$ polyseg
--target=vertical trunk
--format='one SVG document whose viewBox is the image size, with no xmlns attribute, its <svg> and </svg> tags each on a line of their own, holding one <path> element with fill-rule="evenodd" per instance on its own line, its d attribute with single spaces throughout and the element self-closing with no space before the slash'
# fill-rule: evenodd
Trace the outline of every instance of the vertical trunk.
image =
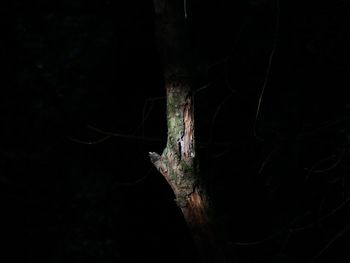
<svg viewBox="0 0 350 263">
<path fill-rule="evenodd" d="M 196 159 L 194 129 L 194 112 L 191 82 L 191 75 L 193 66 L 193 60 L 189 38 L 187 34 L 186 27 L 187 12 L 184 7 L 184 2 L 180 0 L 154 0 L 155 13 L 156 17 L 155 25 L 156 29 L 156 38 L 160 55 L 163 63 L 165 85 L 167 94 L 167 120 L 168 130 L 167 143 L 166 147 L 161 155 L 151 152 L 150 157 L 152 162 L 165 178 L 174 192 L 176 198 L 176 202 L 183 214 L 197 247 L 201 262 L 220 262 L 215 248 L 208 210 L 209 210 L 206 193 L 205 189 L 200 179 L 196 170 Z"/>
</svg>

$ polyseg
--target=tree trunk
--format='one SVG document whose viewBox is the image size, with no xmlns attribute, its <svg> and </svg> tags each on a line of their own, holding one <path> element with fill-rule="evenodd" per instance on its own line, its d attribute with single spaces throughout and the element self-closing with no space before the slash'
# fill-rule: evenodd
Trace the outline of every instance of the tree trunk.
<svg viewBox="0 0 350 263">
<path fill-rule="evenodd" d="M 194 110 L 191 80 L 194 67 L 190 39 L 187 33 L 186 24 L 187 12 L 183 1 L 175 0 L 154 0 L 154 4 L 156 19 L 155 24 L 156 38 L 160 56 L 162 60 L 164 73 L 164 79 L 167 95 L 167 122 L 168 130 L 166 147 L 161 155 L 151 152 L 150 155 L 151 160 L 156 167 L 165 178 L 171 187 L 176 197 L 175 202 L 181 210 L 195 242 L 201 262 L 221 262 L 219 258 L 219 254 L 214 241 L 214 237 L 209 216 L 209 211 L 208 198 L 204 186 L 199 177 L 197 172 L 194 130 Z"/>
</svg>

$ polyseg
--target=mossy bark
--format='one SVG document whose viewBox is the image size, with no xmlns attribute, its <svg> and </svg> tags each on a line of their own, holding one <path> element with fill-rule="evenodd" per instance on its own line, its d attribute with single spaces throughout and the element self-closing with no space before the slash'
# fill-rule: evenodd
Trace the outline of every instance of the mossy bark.
<svg viewBox="0 0 350 263">
<path fill-rule="evenodd" d="M 187 32 L 186 19 L 183 8 L 183 1 L 175 0 L 154 0 L 156 38 L 160 55 L 162 60 L 164 73 L 164 79 L 167 96 L 167 124 L 168 128 L 167 145 L 161 155 L 151 152 L 150 155 L 151 160 L 170 185 L 176 197 L 175 202 L 181 210 L 197 247 L 201 262 L 222 262 L 218 257 L 217 249 L 214 240 L 214 236 L 209 215 L 209 203 L 205 188 L 198 174 L 196 162 L 195 140 L 194 109 L 191 78 L 193 73 L 192 69 L 196 66 L 193 61 L 190 38 Z"/>
<path fill-rule="evenodd" d="M 194 130 L 194 111 L 190 85 L 183 81 L 171 81 L 166 83 L 167 99 L 167 119 L 168 129 L 167 144 L 161 155 L 151 152 L 150 155 L 151 160 L 170 185 L 175 195 L 175 201 L 177 205 L 181 210 L 194 240 L 200 260 L 200 262 L 221 262 L 218 258 L 218 249 L 215 240 L 209 215 L 209 211 L 208 198 L 206 194 L 205 188 L 198 175 L 196 160 Z"/>
</svg>

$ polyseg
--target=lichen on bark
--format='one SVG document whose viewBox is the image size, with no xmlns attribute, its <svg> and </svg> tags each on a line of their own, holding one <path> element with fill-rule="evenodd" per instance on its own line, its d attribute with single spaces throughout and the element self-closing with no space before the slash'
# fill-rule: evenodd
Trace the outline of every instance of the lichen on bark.
<svg viewBox="0 0 350 263">
<path fill-rule="evenodd" d="M 176 198 L 176 203 L 181 207 L 186 206 L 188 198 L 193 191 L 198 182 L 197 174 L 195 173 L 194 164 L 195 160 L 194 133 L 193 108 L 190 85 L 188 83 L 181 81 L 175 81 L 167 84 L 166 88 L 167 92 L 167 113 L 168 135 L 167 145 L 159 159 L 156 166 L 162 173 L 172 188 Z"/>
<path fill-rule="evenodd" d="M 183 6 L 179 0 L 154 0 L 155 12 L 155 33 L 159 54 L 161 58 L 163 69 L 165 86 L 167 95 L 167 144 L 161 155 L 151 152 L 150 157 L 154 165 L 165 178 L 175 194 L 175 201 L 182 212 L 195 242 L 200 257 L 202 262 L 208 262 L 205 258 L 211 253 L 213 261 L 209 262 L 219 262 L 217 256 L 211 223 L 209 216 L 209 208 L 207 194 L 196 169 L 195 133 L 194 116 L 194 108 L 192 92 L 192 82 L 193 73 L 192 69 L 196 67 L 192 56 L 193 52 L 190 43 L 190 39 L 182 10 Z"/>
</svg>

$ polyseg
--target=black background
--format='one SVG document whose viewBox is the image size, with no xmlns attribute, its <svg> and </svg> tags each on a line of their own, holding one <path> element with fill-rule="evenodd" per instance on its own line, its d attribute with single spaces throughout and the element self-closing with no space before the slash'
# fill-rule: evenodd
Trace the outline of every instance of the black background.
<svg viewBox="0 0 350 263">
<path fill-rule="evenodd" d="M 122 3 L 109 1 L 16 1 L 3 6 L 1 13 L 2 40 L 1 53 L 2 61 L 0 173 L 2 233 L 7 245 L 2 249 L 8 263 L 20 257 L 42 262 L 125 262 L 159 260 L 166 262 L 193 260 L 193 245 L 180 212 L 174 203 L 170 188 L 148 161 L 148 151 L 162 152 L 166 140 L 165 103 L 161 68 L 155 46 L 152 1 L 126 1 Z M 196 133 L 201 173 L 207 180 L 222 234 L 227 241 L 224 246 L 229 262 L 350 262 L 349 243 L 350 222 L 349 205 L 350 188 L 348 143 L 349 139 L 349 89 L 350 33 L 349 7 L 346 1 L 329 1 L 325 4 L 315 1 L 211 1 L 188 0 L 188 23 L 195 47 L 195 54 L 202 68 L 195 83 Z M 116 133 L 111 138 L 101 131 Z M 256 113 L 260 97 L 261 102 L 257 119 Z"/>
</svg>

